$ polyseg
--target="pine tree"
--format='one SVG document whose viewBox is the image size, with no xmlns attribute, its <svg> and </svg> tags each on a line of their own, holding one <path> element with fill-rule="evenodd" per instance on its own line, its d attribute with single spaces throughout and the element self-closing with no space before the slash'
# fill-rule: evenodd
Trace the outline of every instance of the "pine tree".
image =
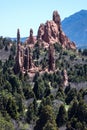
<svg viewBox="0 0 87 130">
<path fill-rule="evenodd" d="M 64 105 L 61 105 L 59 109 L 59 110 L 56 121 L 58 126 L 60 127 L 61 126 L 65 124 L 67 120 L 67 115 Z"/>
<path fill-rule="evenodd" d="M 36 127 L 35 125 L 34 130 L 54 130 L 58 130 L 58 128 L 55 121 L 55 118 L 52 107 L 49 105 L 45 105 L 47 106 L 43 106 L 40 116 L 39 120 L 36 122 Z M 51 128 L 52 125 L 52 129 Z"/>
</svg>

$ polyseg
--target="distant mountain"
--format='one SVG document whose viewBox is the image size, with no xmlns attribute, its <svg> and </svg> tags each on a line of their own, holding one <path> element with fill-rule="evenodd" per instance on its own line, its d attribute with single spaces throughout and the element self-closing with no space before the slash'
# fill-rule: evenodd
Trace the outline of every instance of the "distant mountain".
<svg viewBox="0 0 87 130">
<path fill-rule="evenodd" d="M 20 42 L 25 42 L 28 37 L 23 37 L 19 39 L 22 41 Z M 16 41 L 18 39 L 16 38 L 11 38 L 12 41 Z"/>
<path fill-rule="evenodd" d="M 71 40 L 75 42 L 77 46 L 78 47 L 85 48 L 86 47 L 87 49 L 87 10 L 82 10 L 66 18 L 62 21 L 62 26 L 63 30 L 65 33 L 70 39 Z"/>
</svg>

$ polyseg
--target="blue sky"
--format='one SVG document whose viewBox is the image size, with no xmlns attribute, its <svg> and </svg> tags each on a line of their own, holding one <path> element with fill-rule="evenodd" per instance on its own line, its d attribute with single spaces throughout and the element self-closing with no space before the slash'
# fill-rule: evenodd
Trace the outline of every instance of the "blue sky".
<svg viewBox="0 0 87 130">
<path fill-rule="evenodd" d="M 44 1 L 40 0 L 0 0 L 0 36 L 7 37 L 16 37 L 17 28 L 19 28 L 20 29 L 21 37 L 25 36 L 29 36 L 29 32 L 30 28 L 33 28 L 34 34 L 35 36 L 37 33 L 38 28 L 40 24 L 40 23 L 44 23 L 48 20 L 51 20 L 52 18 L 52 14 L 54 10 L 58 10 L 58 11 L 60 15 L 62 21 L 64 18 L 69 16 L 76 12 L 80 11 L 82 9 L 87 9 L 87 0 L 42 0 Z"/>
</svg>

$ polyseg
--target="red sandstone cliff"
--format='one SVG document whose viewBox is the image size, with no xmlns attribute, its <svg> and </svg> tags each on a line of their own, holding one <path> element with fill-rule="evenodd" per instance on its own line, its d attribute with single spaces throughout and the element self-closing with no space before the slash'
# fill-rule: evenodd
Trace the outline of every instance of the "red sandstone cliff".
<svg viewBox="0 0 87 130">
<path fill-rule="evenodd" d="M 76 47 L 75 43 L 70 41 L 68 37 L 66 36 L 61 27 L 61 22 L 60 17 L 57 11 L 54 11 L 53 14 L 53 20 L 48 21 L 44 24 L 41 24 L 39 27 L 37 36 L 37 40 L 43 42 L 48 43 L 46 44 L 53 43 L 51 44 L 58 42 L 56 43 L 62 44 L 60 45 L 64 48 L 72 49 L 76 49 Z"/>
</svg>

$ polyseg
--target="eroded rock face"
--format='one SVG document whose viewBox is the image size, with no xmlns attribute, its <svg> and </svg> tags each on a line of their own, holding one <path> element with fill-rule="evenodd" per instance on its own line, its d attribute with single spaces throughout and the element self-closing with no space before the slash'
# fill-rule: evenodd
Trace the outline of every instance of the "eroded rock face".
<svg viewBox="0 0 87 130">
<path fill-rule="evenodd" d="M 57 27 L 57 26 L 54 21 L 47 21 L 45 25 L 45 31 L 44 29 L 45 32 L 43 38 L 44 41 L 50 43 L 57 42 L 58 41 L 58 37 L 59 33 Z"/>
<path fill-rule="evenodd" d="M 30 29 L 30 35 L 27 41 L 28 44 L 34 44 L 35 42 L 35 40 L 33 34 L 33 29 Z"/>
<path fill-rule="evenodd" d="M 34 48 L 35 43 L 42 43 L 39 45 L 43 45 L 43 46 L 48 49 L 48 69 L 49 73 L 51 71 L 55 71 L 56 67 L 55 69 L 55 50 L 53 46 L 54 43 L 56 43 L 60 44 L 63 48 L 68 49 L 76 49 L 75 43 L 70 41 L 69 39 L 62 30 L 61 26 L 61 22 L 60 17 L 57 11 L 54 11 L 53 14 L 53 19 L 49 21 L 48 21 L 44 24 L 42 24 L 40 25 L 38 30 L 37 39 L 33 35 L 33 31 L 31 28 L 30 31 L 29 37 L 26 41 L 26 43 L 23 47 L 23 45 L 21 45 L 20 40 L 20 31 L 18 28 L 17 33 L 17 54 L 15 59 L 16 63 L 15 61 L 14 71 L 16 74 L 20 72 L 20 71 L 23 72 L 32 72 L 30 73 L 34 72 L 35 73 L 37 71 L 41 71 L 41 68 L 40 67 L 36 67 L 33 62 L 31 50 L 30 49 Z M 67 86 L 68 84 L 68 78 L 67 73 L 68 72 L 64 71 L 64 85 Z"/>
<path fill-rule="evenodd" d="M 37 39 L 42 40 L 44 35 L 44 31 L 45 25 L 44 24 L 40 24 L 38 31 Z"/>
<path fill-rule="evenodd" d="M 53 14 L 53 21 L 58 25 L 62 24 L 60 23 L 61 21 L 60 16 L 57 11 L 54 11 Z"/>
<path fill-rule="evenodd" d="M 75 43 L 70 41 L 69 39 L 62 30 L 61 26 L 61 22 L 60 17 L 57 11 L 54 11 L 53 14 L 53 20 L 49 21 L 48 20 L 45 24 L 41 24 L 39 27 L 37 36 L 37 40 L 41 40 L 42 43 L 42 41 L 47 43 L 49 43 L 47 44 L 52 43 L 52 44 L 56 43 L 56 42 L 61 44 L 63 48 L 67 48 L 70 49 L 68 48 L 75 49 L 76 49 Z"/>
<path fill-rule="evenodd" d="M 17 44 L 20 44 L 20 31 L 21 30 L 17 29 Z"/>
<path fill-rule="evenodd" d="M 43 24 L 41 24 L 38 31 L 38 35 L 37 38 L 48 43 L 53 43 L 58 41 L 59 31 L 58 33 L 57 24 L 53 21 L 47 21 L 45 25 Z"/>
<path fill-rule="evenodd" d="M 18 28 L 17 33 L 17 52 L 15 60 L 14 70 L 15 74 L 18 74 L 20 72 L 25 72 L 23 71 L 27 72 L 31 70 L 29 69 L 32 69 L 32 63 L 33 65 L 32 58 L 31 51 L 28 45 L 26 46 L 21 45 L 20 40 L 20 32 Z M 30 32 L 30 37 L 34 36 L 32 35 L 33 33 L 31 29 L 30 31 L 31 33 Z"/>
</svg>

